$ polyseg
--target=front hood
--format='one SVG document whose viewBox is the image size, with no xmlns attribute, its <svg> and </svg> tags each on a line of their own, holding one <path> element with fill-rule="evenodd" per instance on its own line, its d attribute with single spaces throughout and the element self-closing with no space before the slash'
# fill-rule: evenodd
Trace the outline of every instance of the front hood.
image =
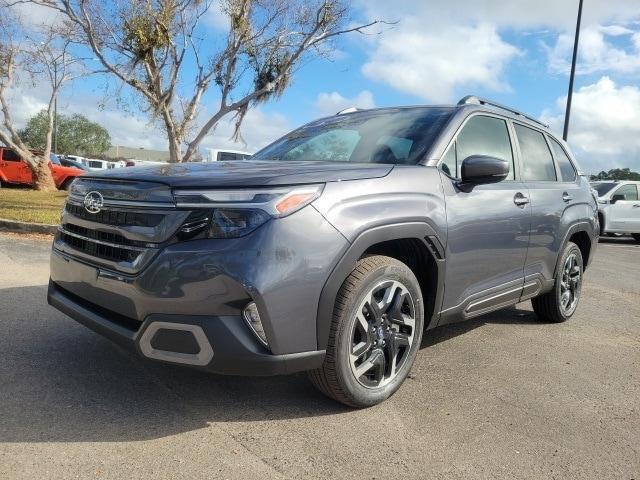
<svg viewBox="0 0 640 480">
<path fill-rule="evenodd" d="M 204 163 L 163 164 L 113 169 L 103 172 L 89 172 L 82 177 L 86 178 L 162 183 L 171 187 L 191 187 L 195 188 L 208 187 L 247 187 L 322 183 L 326 182 L 385 177 L 392 169 L 394 165 L 370 164 L 357 164 L 330 162 L 286 162 L 245 160 Z"/>
</svg>

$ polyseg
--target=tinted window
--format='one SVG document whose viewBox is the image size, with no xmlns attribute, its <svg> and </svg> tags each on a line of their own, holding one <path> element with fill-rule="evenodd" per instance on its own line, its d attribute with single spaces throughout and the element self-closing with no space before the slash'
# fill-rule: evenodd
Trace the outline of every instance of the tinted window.
<svg viewBox="0 0 640 480">
<path fill-rule="evenodd" d="M 224 152 L 222 151 L 218 153 L 218 161 L 229 161 L 233 160 L 242 159 L 240 155 L 235 153 L 229 152 Z"/>
<path fill-rule="evenodd" d="M 17 153 L 12 150 L 6 149 L 3 150 L 3 155 L 2 159 L 5 161 L 21 161 L 21 159 Z"/>
<path fill-rule="evenodd" d="M 614 195 L 620 195 L 624 196 L 624 200 L 629 201 L 638 201 L 638 193 L 637 188 L 635 184 L 628 184 L 621 186 L 616 192 L 615 190 Z"/>
<path fill-rule="evenodd" d="M 508 178 L 515 179 L 515 174 L 513 164 L 513 159 L 512 148 L 506 123 L 505 121 L 497 118 L 484 116 L 474 116 L 468 121 L 459 135 L 456 142 L 457 160 L 456 177 L 458 177 L 460 166 L 464 159 L 472 155 L 484 155 L 494 157 L 508 161 L 510 166 L 510 173 Z"/>
<path fill-rule="evenodd" d="M 559 143 L 553 138 L 549 137 L 553 151 L 555 160 L 559 167 L 561 175 L 561 180 L 568 182 L 576 180 L 576 172 L 572 164 L 565 151 Z"/>
<path fill-rule="evenodd" d="M 619 183 L 615 182 L 609 182 L 607 183 L 592 183 L 591 186 L 597 191 L 599 196 L 603 196 L 604 195 L 614 188 Z"/>
<path fill-rule="evenodd" d="M 88 161 L 88 163 L 89 167 L 94 168 L 102 169 L 103 167 L 103 166 L 102 162 L 96 161 Z"/>
<path fill-rule="evenodd" d="M 557 180 L 555 168 L 552 156 L 543 134 L 535 130 L 516 124 L 515 128 L 522 156 L 523 164 L 522 179 L 530 181 L 553 181 Z"/>
<path fill-rule="evenodd" d="M 416 164 L 423 158 L 428 148 L 450 118 L 452 109 L 436 107 L 371 110 L 335 116 L 316 121 L 290 133 L 254 155 L 251 159 L 266 161 L 323 161 L 398 164 Z"/>
</svg>

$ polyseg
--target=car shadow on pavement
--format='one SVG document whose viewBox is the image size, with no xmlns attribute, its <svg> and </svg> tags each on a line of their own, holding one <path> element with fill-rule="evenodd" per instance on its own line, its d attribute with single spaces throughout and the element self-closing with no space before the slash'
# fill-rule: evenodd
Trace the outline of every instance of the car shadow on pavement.
<svg viewBox="0 0 640 480">
<path fill-rule="evenodd" d="M 348 413 L 350 409 L 324 397 L 313 388 L 304 374 L 276 377 L 235 377 L 210 374 L 190 369 L 152 362 L 125 351 L 46 305 L 46 286 L 0 289 L 0 397 L 0 442 L 82 442 L 135 441 L 159 438 L 207 427 L 210 423 L 266 421 Z M 470 322 L 432 330 L 422 345 L 428 346 L 464 333 L 485 323 L 531 323 L 531 312 L 512 309 L 505 312 L 491 314 Z"/>
<path fill-rule="evenodd" d="M 514 306 L 486 314 L 470 320 L 438 327 L 424 333 L 421 347 L 422 349 L 464 334 L 476 329 L 486 324 L 538 325 L 544 325 L 537 318 L 533 311 L 520 308 L 520 306 Z"/>
</svg>

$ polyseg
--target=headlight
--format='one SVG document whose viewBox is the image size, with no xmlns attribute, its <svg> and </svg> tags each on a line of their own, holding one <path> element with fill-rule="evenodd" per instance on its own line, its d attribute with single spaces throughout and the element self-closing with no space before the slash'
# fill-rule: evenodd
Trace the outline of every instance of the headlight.
<svg viewBox="0 0 640 480">
<path fill-rule="evenodd" d="M 248 234 L 273 217 L 278 218 L 287 216 L 299 210 L 319 197 L 322 191 L 323 185 L 308 185 L 297 187 L 290 187 L 223 190 L 181 190 L 174 192 L 176 204 L 179 208 L 196 209 L 184 225 L 182 231 L 192 237 L 191 233 L 201 233 L 206 223 L 209 227 L 208 237 L 213 238 L 237 238 Z"/>
<path fill-rule="evenodd" d="M 264 223 L 269 220 L 270 216 L 261 210 L 255 209 L 214 209 L 212 212 L 212 218 L 209 230 L 209 237 L 214 238 L 237 238 L 248 234 Z"/>
</svg>

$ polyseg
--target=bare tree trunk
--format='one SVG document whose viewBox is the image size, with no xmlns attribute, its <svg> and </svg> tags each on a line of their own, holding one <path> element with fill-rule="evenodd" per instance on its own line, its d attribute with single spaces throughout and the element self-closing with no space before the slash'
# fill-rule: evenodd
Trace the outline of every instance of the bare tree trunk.
<svg viewBox="0 0 640 480">
<path fill-rule="evenodd" d="M 49 164 L 48 158 L 39 158 L 35 157 L 34 159 L 35 165 L 29 164 L 33 174 L 33 185 L 36 190 L 43 191 L 54 191 L 57 189 L 50 169 L 48 164 Z"/>
<path fill-rule="evenodd" d="M 180 140 L 173 135 L 169 135 L 169 157 L 170 155 L 169 163 L 181 163 L 182 159 L 180 147 Z"/>
</svg>

